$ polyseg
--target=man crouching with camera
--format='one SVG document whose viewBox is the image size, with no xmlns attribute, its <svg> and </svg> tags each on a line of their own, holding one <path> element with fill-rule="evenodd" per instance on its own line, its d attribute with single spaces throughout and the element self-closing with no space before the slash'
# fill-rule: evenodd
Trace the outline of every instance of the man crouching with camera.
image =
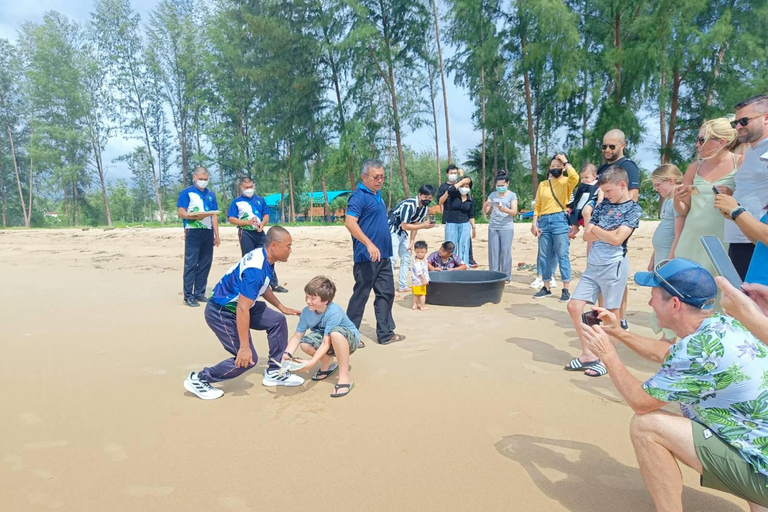
<svg viewBox="0 0 768 512">
<path fill-rule="evenodd" d="M 718 289 L 714 279 L 703 267 L 689 260 L 677 258 L 659 264 L 650 272 L 635 273 L 636 285 L 652 287 L 650 305 L 658 317 L 660 326 L 673 330 L 680 340 L 673 344 L 640 336 L 623 330 L 617 317 L 606 309 L 596 308 L 600 325 L 582 325 L 585 342 L 607 368 L 609 376 L 619 392 L 635 413 L 630 426 L 630 433 L 644 481 L 659 511 L 682 511 L 682 479 L 678 460 L 701 473 L 701 485 L 733 494 L 747 500 L 752 511 L 768 509 L 768 348 L 734 318 L 712 311 Z M 634 377 L 620 360 L 611 337 L 619 340 L 642 357 L 662 364 L 659 371 L 644 383 Z M 680 403 L 683 417 L 659 410 L 670 402 Z"/>
</svg>

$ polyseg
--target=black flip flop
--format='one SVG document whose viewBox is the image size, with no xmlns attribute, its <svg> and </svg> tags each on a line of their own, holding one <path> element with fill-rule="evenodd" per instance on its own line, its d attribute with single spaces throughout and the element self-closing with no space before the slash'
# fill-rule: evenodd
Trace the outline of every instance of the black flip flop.
<svg viewBox="0 0 768 512">
<path fill-rule="evenodd" d="M 330 394 L 330 396 L 336 398 L 345 396 L 349 394 L 354 387 L 354 382 L 349 384 L 337 384 L 334 386 L 335 392 Z M 347 391 L 343 393 L 337 392 L 341 389 L 347 389 Z"/>
<path fill-rule="evenodd" d="M 563 369 L 567 371 L 583 371 L 596 365 L 600 363 L 600 359 L 593 361 L 587 362 L 583 362 L 578 358 L 573 358 Z"/>
<path fill-rule="evenodd" d="M 328 370 L 324 371 L 319 369 L 312 378 L 313 381 L 318 381 L 326 379 L 338 370 L 338 363 L 332 363 Z"/>
</svg>

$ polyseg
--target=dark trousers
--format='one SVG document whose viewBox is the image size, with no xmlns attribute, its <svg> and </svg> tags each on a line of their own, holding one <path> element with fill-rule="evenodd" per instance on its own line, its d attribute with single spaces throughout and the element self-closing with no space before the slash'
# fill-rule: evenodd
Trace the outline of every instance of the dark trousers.
<svg viewBox="0 0 768 512">
<path fill-rule="evenodd" d="M 354 325 L 359 329 L 371 290 L 375 293 L 374 307 L 377 339 L 378 343 L 386 343 L 394 336 L 395 324 L 392 315 L 392 309 L 395 293 L 394 279 L 390 259 L 386 258 L 376 262 L 354 262 L 353 272 L 355 283 L 347 310 L 347 315 Z"/>
<path fill-rule="evenodd" d="M 264 246 L 264 240 L 265 236 L 261 233 L 248 230 L 238 229 L 238 233 L 242 256 L 245 256 L 247 253 Z M 276 274 L 276 263 L 272 265 L 273 269 L 273 279 L 270 280 L 270 288 L 275 289 L 279 284 L 278 276 Z"/>
<path fill-rule="evenodd" d="M 269 348 L 269 359 L 280 361 L 287 345 L 288 339 L 288 332 L 286 319 L 284 315 L 272 309 L 268 308 L 264 302 L 256 301 L 250 311 L 250 329 L 266 331 Z M 236 322 L 236 314 L 210 301 L 205 308 L 205 318 L 208 325 L 216 335 L 226 351 L 236 357 L 240 345 Z M 251 368 L 236 367 L 235 362 L 236 358 L 232 357 L 223 361 L 212 367 L 206 367 L 199 373 L 199 377 L 210 382 L 219 382 L 237 377 Z M 249 332 L 249 343 L 253 356 L 254 365 L 258 362 L 258 357 Z M 280 368 L 270 361 L 268 364 L 270 369 Z"/>
<path fill-rule="evenodd" d="M 734 266 L 742 280 L 745 279 L 752 257 L 755 248 L 755 244 L 749 243 L 731 243 L 729 246 L 728 254 Z"/>
<path fill-rule="evenodd" d="M 183 287 L 184 299 L 188 300 L 205 296 L 207 281 L 213 258 L 214 234 L 212 229 L 185 229 L 185 256 L 183 278 Z"/>
</svg>

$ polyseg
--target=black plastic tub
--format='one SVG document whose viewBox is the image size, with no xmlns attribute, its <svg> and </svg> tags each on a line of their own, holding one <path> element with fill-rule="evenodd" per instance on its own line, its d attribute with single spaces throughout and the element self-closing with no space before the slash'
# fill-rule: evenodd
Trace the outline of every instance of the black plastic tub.
<svg viewBox="0 0 768 512">
<path fill-rule="evenodd" d="M 457 270 L 451 271 L 430 272 L 430 282 L 427 288 L 426 303 L 433 305 L 469 307 L 480 306 L 488 302 L 496 304 L 500 303 L 506 280 L 506 273 L 487 270 Z"/>
</svg>

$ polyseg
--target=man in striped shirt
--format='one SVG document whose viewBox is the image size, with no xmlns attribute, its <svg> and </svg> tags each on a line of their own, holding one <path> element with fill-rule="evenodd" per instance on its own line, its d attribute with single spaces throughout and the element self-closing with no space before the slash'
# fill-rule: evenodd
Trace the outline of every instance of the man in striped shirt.
<svg viewBox="0 0 768 512">
<path fill-rule="evenodd" d="M 408 291 L 407 277 L 410 270 L 411 254 L 417 231 L 421 229 L 430 229 L 436 225 L 427 221 L 428 209 L 434 194 L 434 186 L 427 184 L 421 186 L 416 197 L 405 199 L 399 203 L 388 213 L 388 222 L 392 241 L 393 253 L 391 260 L 393 275 L 397 258 L 401 259 L 398 280 L 398 293 Z"/>
</svg>

